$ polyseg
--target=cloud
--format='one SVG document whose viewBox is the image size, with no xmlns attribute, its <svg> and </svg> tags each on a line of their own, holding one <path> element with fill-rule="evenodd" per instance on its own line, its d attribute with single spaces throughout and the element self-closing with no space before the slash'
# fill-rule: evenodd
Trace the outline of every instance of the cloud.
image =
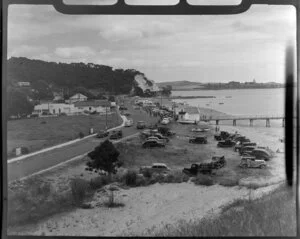
<svg viewBox="0 0 300 239">
<path fill-rule="evenodd" d="M 95 55 L 95 53 L 90 47 L 84 46 L 78 46 L 74 47 L 59 47 L 55 49 L 55 54 L 60 57 L 63 58 L 72 59 L 70 58 L 75 59 L 89 57 Z"/>
<path fill-rule="evenodd" d="M 116 41 L 116 42 L 120 41 L 124 41 L 135 40 L 142 38 L 142 32 L 138 30 L 127 28 L 129 27 L 119 25 L 117 26 L 115 26 L 110 29 L 108 29 L 104 30 L 99 33 L 104 39 L 109 40 Z"/>
</svg>

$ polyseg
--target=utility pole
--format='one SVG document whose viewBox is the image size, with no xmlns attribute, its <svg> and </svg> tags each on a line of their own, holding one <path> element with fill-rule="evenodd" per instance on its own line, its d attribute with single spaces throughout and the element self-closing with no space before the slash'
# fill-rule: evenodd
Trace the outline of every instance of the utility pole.
<svg viewBox="0 0 300 239">
<path fill-rule="evenodd" d="M 107 103 L 105 108 L 106 114 L 106 125 L 105 129 L 107 130 Z"/>
</svg>

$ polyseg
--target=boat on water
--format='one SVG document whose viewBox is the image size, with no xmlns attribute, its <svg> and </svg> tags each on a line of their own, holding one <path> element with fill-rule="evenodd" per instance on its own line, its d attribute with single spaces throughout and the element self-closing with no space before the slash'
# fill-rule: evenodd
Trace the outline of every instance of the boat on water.
<svg viewBox="0 0 300 239">
<path fill-rule="evenodd" d="M 225 103 L 221 102 L 219 104 L 221 105 Z"/>
<path fill-rule="evenodd" d="M 191 132 L 204 132 L 204 130 L 200 128 L 195 128 L 191 129 Z"/>
<path fill-rule="evenodd" d="M 226 96 L 226 98 L 232 98 L 232 96 Z"/>
</svg>

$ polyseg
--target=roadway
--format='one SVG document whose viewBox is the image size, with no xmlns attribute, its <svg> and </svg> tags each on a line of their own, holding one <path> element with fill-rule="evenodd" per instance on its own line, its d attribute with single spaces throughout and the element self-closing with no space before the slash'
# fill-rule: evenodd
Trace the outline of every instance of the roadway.
<svg viewBox="0 0 300 239">
<path fill-rule="evenodd" d="M 7 165 L 7 172 L 8 182 L 13 181 L 30 175 L 54 166 L 61 163 L 71 159 L 79 155 L 82 155 L 92 150 L 101 143 L 105 139 L 98 139 L 94 137 L 90 137 L 81 141 L 59 148 L 48 151 L 40 154 L 34 155 L 19 161 L 13 162 Z M 136 122 L 142 120 L 148 123 L 156 123 L 158 119 L 150 116 L 145 112 L 141 110 L 134 110 L 132 106 L 127 99 L 125 101 L 125 105 L 128 109 L 131 114 L 130 118 L 134 119 L 134 126 L 130 127 L 126 127 L 122 128 L 123 134 L 123 138 L 137 133 L 141 131 L 136 129 Z"/>
</svg>

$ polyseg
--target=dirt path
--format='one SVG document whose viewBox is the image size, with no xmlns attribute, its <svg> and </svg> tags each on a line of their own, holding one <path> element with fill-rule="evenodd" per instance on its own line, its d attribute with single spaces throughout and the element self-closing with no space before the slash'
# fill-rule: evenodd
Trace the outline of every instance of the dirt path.
<svg viewBox="0 0 300 239">
<path fill-rule="evenodd" d="M 145 187 L 134 188 L 127 190 L 122 189 L 115 192 L 116 201 L 124 203 L 124 207 L 110 209 L 101 205 L 108 197 L 102 192 L 96 193 L 92 203 L 96 207 L 92 209 L 78 209 L 72 212 L 56 215 L 35 225 L 30 225 L 9 230 L 8 234 L 33 235 L 42 235 L 61 236 L 65 235 L 72 236 L 108 236 L 131 235 L 140 235 L 148 230 L 158 229 L 167 224 L 171 224 L 181 219 L 188 220 L 198 219 L 210 213 L 216 213 L 221 206 L 230 202 L 238 198 L 249 198 L 249 189 L 238 187 L 227 188 L 222 186 L 216 185 L 208 187 L 204 186 L 196 186 L 192 183 L 183 183 L 179 184 L 156 184 L 151 186 Z M 257 197 L 273 189 L 276 186 L 272 186 L 252 191 L 251 198 Z"/>
</svg>

